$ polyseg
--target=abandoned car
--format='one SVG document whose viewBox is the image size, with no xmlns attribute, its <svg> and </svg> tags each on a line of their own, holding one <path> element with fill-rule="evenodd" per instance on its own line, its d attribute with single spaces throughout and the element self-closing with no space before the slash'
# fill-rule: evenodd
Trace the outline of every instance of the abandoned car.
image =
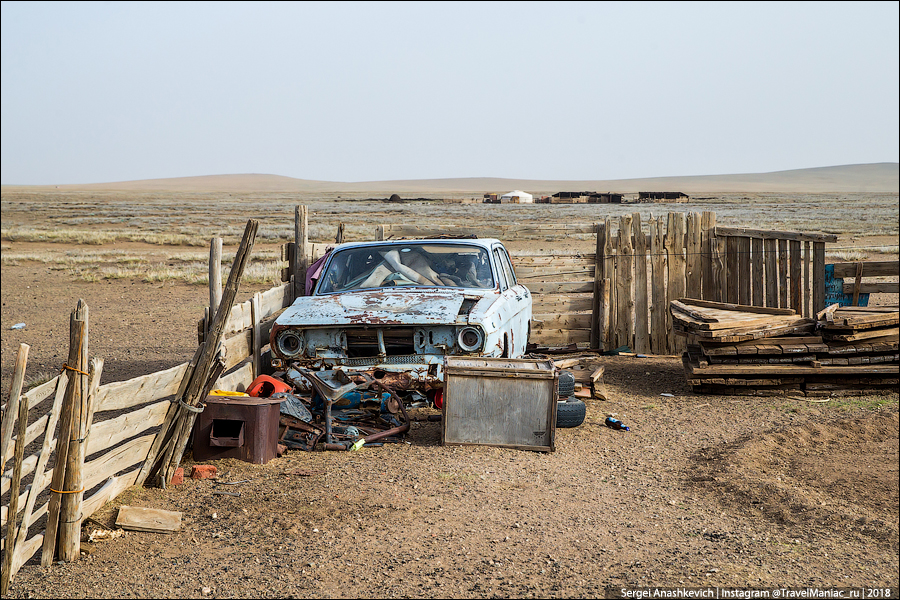
<svg viewBox="0 0 900 600">
<path fill-rule="evenodd" d="M 300 297 L 277 319 L 271 331 L 272 365 L 275 369 L 346 370 L 365 374 L 398 391 L 427 394 L 433 401 L 442 388 L 444 356 L 453 355 L 518 358 L 525 353 L 532 313 L 532 299 L 528 288 L 518 283 L 508 254 L 502 243 L 495 239 L 435 239 L 340 244 L 327 256 L 311 295 Z"/>
</svg>

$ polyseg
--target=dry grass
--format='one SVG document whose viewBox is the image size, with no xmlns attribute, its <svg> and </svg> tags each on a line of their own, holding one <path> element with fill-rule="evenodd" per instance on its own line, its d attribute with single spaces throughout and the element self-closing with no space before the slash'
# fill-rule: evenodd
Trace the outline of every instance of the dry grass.
<svg viewBox="0 0 900 600">
<path fill-rule="evenodd" d="M 257 245 L 278 244 L 294 240 L 294 208 L 301 203 L 309 207 L 310 241 L 331 242 L 343 222 L 345 241 L 374 240 L 376 224 L 413 223 L 432 226 L 464 224 L 473 226 L 504 224 L 590 223 L 611 219 L 615 231 L 619 216 L 638 212 L 646 228 L 649 217 L 663 217 L 668 211 L 715 211 L 720 226 L 811 232 L 835 233 L 851 243 L 858 237 L 898 236 L 897 194 L 727 194 L 693 199 L 691 203 L 511 205 L 459 204 L 437 200 L 382 201 L 361 193 L 147 193 L 3 190 L 2 201 L 2 265 L 16 265 L 32 260 L 85 281 L 132 278 L 148 281 L 179 281 L 200 285 L 208 281 L 208 240 L 221 236 L 226 247 L 225 266 L 231 262 L 226 248 L 238 245 L 248 218 L 260 220 Z M 244 280 L 272 284 L 279 282 L 281 264 L 275 250 L 254 249 L 254 260 Z M 845 261 L 864 260 L 880 254 L 897 254 L 897 245 L 868 248 L 830 248 L 829 258 Z M 85 247 L 71 252 L 11 250 L 11 244 L 20 242 L 69 244 Z M 153 245 L 161 250 L 143 248 L 132 250 L 96 248 L 124 243 Z M 573 236 L 575 241 L 587 242 L 591 236 Z"/>
</svg>

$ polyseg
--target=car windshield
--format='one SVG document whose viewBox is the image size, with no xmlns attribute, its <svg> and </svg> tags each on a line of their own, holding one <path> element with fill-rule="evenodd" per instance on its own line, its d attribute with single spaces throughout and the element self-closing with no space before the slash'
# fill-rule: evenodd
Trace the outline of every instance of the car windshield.
<svg viewBox="0 0 900 600">
<path fill-rule="evenodd" d="M 393 286 L 427 286 L 473 288 L 493 288 L 494 284 L 488 252 L 480 246 L 461 244 L 444 244 L 411 243 L 358 247 L 336 251 L 330 260 L 327 269 L 321 276 L 317 293 L 330 293 Z"/>
</svg>

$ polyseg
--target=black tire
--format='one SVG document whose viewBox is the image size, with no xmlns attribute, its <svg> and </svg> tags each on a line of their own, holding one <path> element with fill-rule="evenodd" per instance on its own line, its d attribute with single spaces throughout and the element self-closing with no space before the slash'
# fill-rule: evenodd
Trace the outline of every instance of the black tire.
<svg viewBox="0 0 900 600">
<path fill-rule="evenodd" d="M 570 428 L 579 426 L 584 422 L 586 414 L 586 407 L 585 402 L 570 396 L 567 400 L 558 402 L 557 407 L 557 413 L 556 428 Z"/>
<path fill-rule="evenodd" d="M 575 378 L 573 373 L 569 371 L 564 370 L 560 372 L 558 380 L 558 398 L 561 400 L 573 395 L 575 390 Z"/>
</svg>

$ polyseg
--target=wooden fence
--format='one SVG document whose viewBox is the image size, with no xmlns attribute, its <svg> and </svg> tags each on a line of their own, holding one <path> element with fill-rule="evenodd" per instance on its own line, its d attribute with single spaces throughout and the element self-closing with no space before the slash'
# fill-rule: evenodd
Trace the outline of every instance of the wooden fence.
<svg viewBox="0 0 900 600">
<path fill-rule="evenodd" d="M 50 565 L 59 546 L 60 559 L 71 560 L 77 559 L 81 522 L 132 485 L 142 484 L 141 475 L 148 452 L 189 368 L 188 363 L 132 379 L 98 386 L 102 364 L 99 360 L 99 368 L 92 369 L 91 385 L 83 386 L 83 393 L 69 397 L 64 395 L 74 371 L 68 369 L 49 381 L 22 394 L 12 389 L 10 401 L 4 408 L 0 446 L 2 450 L 2 530 L 8 534 L 3 539 L 5 583 L 43 547 L 42 565 Z M 215 382 L 218 389 L 244 390 L 260 372 L 260 358 L 276 315 L 294 300 L 291 282 L 254 295 L 249 301 L 233 306 L 225 328 L 226 365 L 224 375 Z M 59 442 L 74 436 L 62 435 L 64 415 L 76 405 L 90 406 L 89 416 L 77 439 L 83 448 L 63 447 Z M 62 530 L 58 544 L 54 518 L 58 523 L 60 495 L 51 490 L 66 492 L 82 488 L 70 513 L 77 516 L 68 526 L 76 535 L 69 537 L 64 550 Z M 51 486 L 63 464 L 71 463 L 69 454 L 80 460 L 80 487 Z M 218 281 L 211 277 L 211 299 Z M 15 461 L 12 469 L 5 471 L 10 456 Z M 87 335 L 78 345 L 87 348 Z M 36 449 L 26 457 L 24 448 Z M 201 338 L 206 327 L 201 318 Z M 24 435 L 12 435 L 17 428 Z M 81 368 L 73 377 L 81 377 Z M 10 521 L 10 512 L 17 517 Z"/>
<path fill-rule="evenodd" d="M 551 238 L 589 235 L 596 238 L 596 252 L 516 250 L 510 252 L 519 281 L 532 291 L 534 298 L 532 341 L 542 345 L 565 345 L 573 343 L 595 349 L 611 350 L 625 346 L 637 352 L 665 355 L 682 352 L 684 340 L 674 335 L 668 308 L 670 300 L 686 297 L 748 305 L 790 308 L 807 317 L 824 308 L 825 242 L 836 242 L 835 235 L 717 227 L 714 211 L 684 213 L 672 212 L 643 224 L 639 213 L 624 215 L 615 222 L 610 219 L 591 225 L 553 224 L 497 225 L 488 227 L 376 225 L 376 239 L 405 239 L 440 235 L 494 237 L 505 240 L 542 237 Z"/>
</svg>

